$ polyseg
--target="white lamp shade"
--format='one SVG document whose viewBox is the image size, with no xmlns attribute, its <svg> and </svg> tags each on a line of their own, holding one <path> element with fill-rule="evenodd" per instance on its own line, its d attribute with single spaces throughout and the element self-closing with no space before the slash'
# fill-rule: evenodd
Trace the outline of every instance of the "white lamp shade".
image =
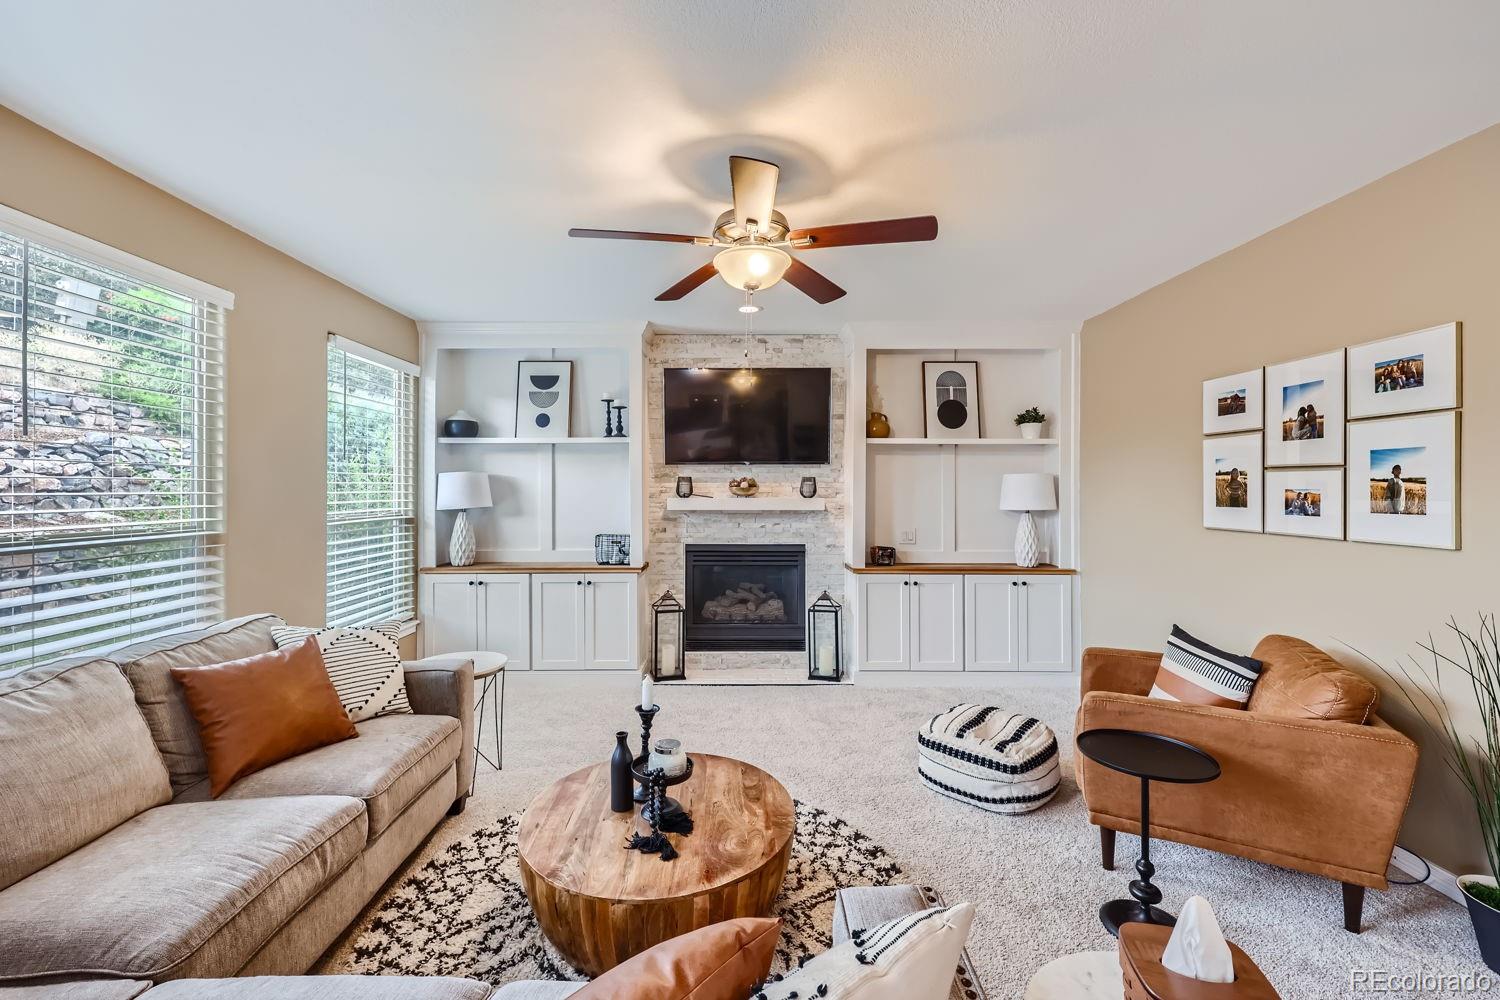
<svg viewBox="0 0 1500 1000">
<path fill-rule="evenodd" d="M 438 475 L 437 508 L 441 510 L 462 510 L 491 507 L 492 503 L 488 474 L 475 472 L 445 472 Z"/>
<path fill-rule="evenodd" d="M 792 259 L 785 251 L 761 244 L 743 244 L 722 250 L 713 258 L 717 273 L 729 284 L 739 290 L 763 290 L 777 283 L 789 267 Z"/>
<path fill-rule="evenodd" d="M 1009 511 L 1051 511 L 1057 509 L 1055 478 L 1051 473 L 1015 473 L 1002 476 L 999 509 Z"/>
</svg>

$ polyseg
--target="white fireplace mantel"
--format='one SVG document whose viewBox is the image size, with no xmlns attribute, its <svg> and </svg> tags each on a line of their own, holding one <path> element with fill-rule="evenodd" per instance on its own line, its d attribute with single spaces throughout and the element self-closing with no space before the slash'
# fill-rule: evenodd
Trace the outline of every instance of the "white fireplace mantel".
<svg viewBox="0 0 1500 1000">
<path fill-rule="evenodd" d="M 667 499 L 666 507 L 667 511 L 757 514 L 771 512 L 811 512 L 827 510 L 823 498 L 804 498 L 800 496 L 762 496 L 740 497 L 732 496 L 708 497 L 698 496 L 683 498 L 674 496 Z"/>
</svg>

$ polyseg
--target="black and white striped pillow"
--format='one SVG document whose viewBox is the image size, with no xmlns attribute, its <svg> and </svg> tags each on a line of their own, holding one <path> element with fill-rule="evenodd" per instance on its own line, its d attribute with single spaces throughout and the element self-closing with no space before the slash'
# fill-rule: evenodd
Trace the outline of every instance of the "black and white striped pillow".
<svg viewBox="0 0 1500 1000">
<path fill-rule="evenodd" d="M 400 622 L 383 622 L 360 628 L 331 628 L 317 629 L 291 626 L 275 627 L 270 632 L 278 648 L 301 643 L 311 636 L 316 638 L 326 669 L 344 708 L 354 723 L 385 715 L 413 713 L 407 698 L 399 644 Z"/>
<path fill-rule="evenodd" d="M 1262 662 L 1249 657 L 1228 653 L 1198 639 L 1174 625 L 1149 695 L 1153 698 L 1241 710 L 1247 706 L 1252 690 L 1263 668 Z"/>
</svg>

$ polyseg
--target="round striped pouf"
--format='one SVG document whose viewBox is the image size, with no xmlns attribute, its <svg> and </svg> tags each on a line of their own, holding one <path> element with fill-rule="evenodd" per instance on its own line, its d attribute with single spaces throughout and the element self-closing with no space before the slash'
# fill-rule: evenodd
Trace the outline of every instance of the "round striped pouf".
<svg viewBox="0 0 1500 1000">
<path fill-rule="evenodd" d="M 942 794 L 992 812 L 1013 814 L 1033 811 L 1053 797 L 1061 780 L 1057 741 L 1052 730 L 1037 719 L 991 706 L 960 704 L 933 717 L 918 730 L 918 774 L 925 785 Z"/>
</svg>

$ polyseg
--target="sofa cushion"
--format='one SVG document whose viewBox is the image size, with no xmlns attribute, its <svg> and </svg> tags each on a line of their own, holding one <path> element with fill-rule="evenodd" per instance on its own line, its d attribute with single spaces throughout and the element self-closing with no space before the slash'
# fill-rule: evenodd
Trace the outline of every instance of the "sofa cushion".
<svg viewBox="0 0 1500 1000">
<path fill-rule="evenodd" d="M 1174 624 L 1149 694 L 1151 698 L 1231 709 L 1245 709 L 1250 699 L 1253 688 L 1263 669 L 1263 664 L 1257 659 L 1226 652 L 1191 635 Z"/>
<path fill-rule="evenodd" d="M 207 777 L 207 767 L 196 724 L 179 685 L 170 677 L 172 667 L 201 666 L 236 660 L 276 649 L 269 630 L 285 623 L 275 615 L 259 615 L 226 621 L 206 629 L 191 631 L 129 646 L 109 656 L 122 667 L 168 770 L 174 792 L 180 792 Z"/>
<path fill-rule="evenodd" d="M 725 920 L 670 938 L 614 966 L 573 994 L 576 1000 L 743 1000 L 767 977 L 780 935 L 780 918 L 745 917 Z"/>
<path fill-rule="evenodd" d="M 47 975 L 99 974 L 157 980 L 189 975 L 231 975 L 293 914 L 357 856 L 365 844 L 365 810 L 356 798 L 310 797 L 168 804 L 148 810 L 0 894 L 0 981 Z"/>
<path fill-rule="evenodd" d="M 195 718 L 207 763 L 212 793 L 216 798 L 241 778 L 308 751 L 356 737 L 357 731 L 348 717 L 327 674 L 316 642 L 310 638 L 300 644 L 214 665 L 171 668 L 172 677 L 181 686 Z"/>
<path fill-rule="evenodd" d="M 386 714 L 411 713 L 400 649 L 401 633 L 406 623 L 390 620 L 361 628 L 330 627 L 321 629 L 288 626 L 272 629 L 272 638 L 282 648 L 314 637 L 322 654 L 327 672 L 350 719 L 358 722 Z"/>
<path fill-rule="evenodd" d="M 178 980 L 158 986 L 147 994 L 146 1000 L 486 1000 L 491 994 L 491 986 L 475 980 L 443 977 L 370 976 L 275 976 L 209 980 Z"/>
<path fill-rule="evenodd" d="M 151 987 L 151 983 L 145 981 L 117 979 L 85 979 L 70 978 L 54 980 L 41 984 L 21 986 L 0 986 L 0 1000 L 134 1000 L 147 992 Z"/>
<path fill-rule="evenodd" d="M 167 773 L 126 682 L 115 665 L 105 659 L 31 669 L 0 680 L 0 841 L 0 889 L 10 886 L 171 796 Z"/>
<path fill-rule="evenodd" d="M 221 797 L 225 799 L 246 799 L 293 795 L 341 795 L 364 800 L 368 810 L 368 835 L 373 841 L 398 815 L 457 760 L 462 738 L 458 721 L 445 716 L 391 715 L 356 724 L 359 738 L 317 749 L 274 765 L 237 782 Z"/>
<path fill-rule="evenodd" d="M 1300 639 L 1282 635 L 1268 635 L 1256 646 L 1253 655 L 1265 665 L 1248 707 L 1253 712 L 1299 719 L 1315 719 L 1361 724 L 1369 723 L 1379 707 L 1379 691 L 1371 682 L 1344 667 L 1322 650 Z"/>
</svg>

